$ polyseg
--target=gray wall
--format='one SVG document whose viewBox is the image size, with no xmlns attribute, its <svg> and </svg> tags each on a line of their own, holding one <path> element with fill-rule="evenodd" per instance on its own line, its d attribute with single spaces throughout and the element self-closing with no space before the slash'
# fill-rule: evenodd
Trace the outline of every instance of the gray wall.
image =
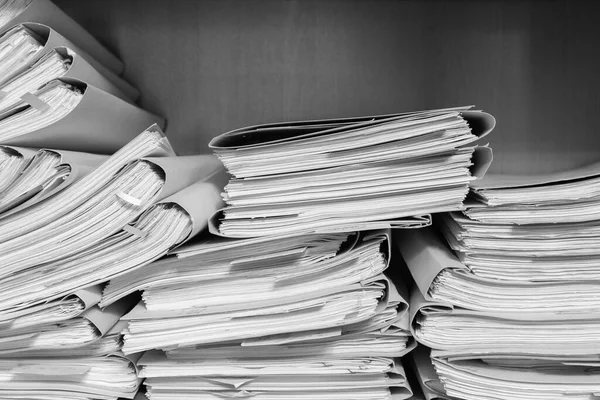
<svg viewBox="0 0 600 400">
<path fill-rule="evenodd" d="M 598 115 L 600 103 L 600 25 L 598 21 L 599 1 L 410 1 L 296 0 L 54 0 L 60 6 L 125 60 L 125 76 L 143 92 L 141 105 L 168 118 L 167 134 L 180 154 L 208 151 L 206 145 L 211 137 L 231 129 L 262 122 L 385 113 L 470 104 L 496 115 L 499 124 L 489 139 L 495 151 L 494 172 L 551 171 L 600 159 L 600 141 Z"/>
</svg>

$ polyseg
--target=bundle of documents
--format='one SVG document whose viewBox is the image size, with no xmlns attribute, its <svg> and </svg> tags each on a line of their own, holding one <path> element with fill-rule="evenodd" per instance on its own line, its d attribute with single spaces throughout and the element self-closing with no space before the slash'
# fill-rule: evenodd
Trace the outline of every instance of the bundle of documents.
<svg viewBox="0 0 600 400">
<path fill-rule="evenodd" d="M 470 359 L 451 359 L 438 355 L 435 350 L 430 353 L 428 349 L 418 348 L 412 355 L 423 391 L 427 400 L 437 399 L 450 400 L 491 398 L 490 399 L 596 399 L 600 386 L 600 373 L 594 366 L 598 366 L 598 358 L 595 364 L 587 362 L 569 361 L 558 359 L 492 358 Z"/>
<path fill-rule="evenodd" d="M 224 197 L 227 207 L 212 218 L 210 227 L 214 233 L 229 237 L 254 237 L 303 233 L 338 232 L 395 227 L 417 227 L 430 225 L 430 213 L 462 209 L 469 183 L 484 174 L 491 160 L 491 150 L 486 147 L 464 147 L 490 132 L 496 122 L 490 114 L 460 108 L 351 119 L 269 124 L 240 129 L 216 137 L 210 144 L 227 169 L 234 177 L 226 187 Z"/>
<path fill-rule="evenodd" d="M 134 399 L 141 384 L 135 365 L 142 354 L 122 354 L 124 324 L 117 321 L 140 301 L 137 295 L 122 296 L 108 306 L 99 306 L 104 285 L 110 279 L 145 266 L 191 238 L 204 228 L 209 217 L 222 207 L 221 192 L 226 180 L 224 169 L 215 156 L 177 157 L 161 130 L 165 120 L 133 105 L 140 93 L 120 77 L 124 64 L 49 0 L 1 0 L 0 5 L 0 191 L 0 293 L 0 399 Z"/>
<path fill-rule="evenodd" d="M 108 154 L 116 151 L 136 136 L 132 132 L 139 132 L 158 121 L 162 124 L 161 119 L 109 93 L 103 91 L 84 82 L 73 79 L 61 78 L 47 83 L 33 92 L 24 94 L 18 102 L 0 111 L 0 142 L 4 144 L 28 147 L 43 147 Z"/>
<path fill-rule="evenodd" d="M 77 47 L 85 50 L 88 55 L 114 73 L 120 75 L 124 68 L 122 61 L 104 47 L 87 31 L 49 0 L 2 0 L 0 3 L 0 31 L 5 31 L 16 25 L 31 22 L 39 23 L 57 30 L 58 34 L 69 39 Z"/>
<path fill-rule="evenodd" d="M 19 101 L 21 96 L 29 92 L 33 92 L 51 80 L 59 78 L 65 78 L 78 79 L 125 100 L 134 101 L 139 97 L 139 92 L 133 87 L 51 28 L 39 23 L 28 22 L 14 26 L 0 37 L 3 58 L 0 64 L 3 75 L 0 85 L 0 109 L 5 109 Z M 28 45 L 25 59 L 19 49 Z"/>
<path fill-rule="evenodd" d="M 139 92 L 117 75 L 123 70 L 122 63 L 107 51 L 84 30 L 48 0 L 29 1 L 4 1 L 0 3 L 0 23 L 4 23 L 0 36 L 0 144 L 35 148 L 48 148 L 106 154 L 111 154 L 131 140 L 135 134 L 155 123 L 161 127 L 165 124 L 163 119 L 137 107 L 133 103 L 139 96 Z"/>
<path fill-rule="evenodd" d="M 137 392 L 141 382 L 137 375 L 135 364 L 141 355 L 125 356 L 120 352 L 121 330 L 123 326 L 117 322 L 102 338 L 84 346 L 58 350 L 41 350 L 12 355 L 3 355 L 0 359 L 0 399 L 32 398 L 81 400 L 88 399 L 102 399 L 133 398 Z"/>
<path fill-rule="evenodd" d="M 166 254 L 169 250 L 195 235 L 206 225 L 207 216 L 221 205 L 219 193 L 226 178 L 221 165 L 214 156 L 153 157 L 129 161 L 132 156 L 146 145 L 155 144 L 154 150 L 145 149 L 146 154 L 167 152 L 170 147 L 158 131 L 149 130 L 84 177 L 50 197 L 3 219 L 3 224 L 0 228 L 0 248 L 5 249 L 0 276 L 0 287 L 4 295 L 0 302 L 0 312 L 28 307 L 67 295 L 81 288 L 106 281 L 115 276 L 142 266 Z"/>
<path fill-rule="evenodd" d="M 8 146 L 0 146 L 0 191 L 3 191 L 18 177 L 20 172 L 35 152 L 34 150 L 24 149 L 19 149 Z"/>
<path fill-rule="evenodd" d="M 121 316 L 131 308 L 131 302 L 128 297 L 104 309 L 100 309 L 97 305 L 99 298 L 94 295 L 97 290 L 89 290 L 85 289 L 68 297 L 69 303 L 65 300 L 55 301 L 51 307 L 37 307 L 33 310 L 14 311 L 12 315 L 2 315 L 2 325 L 0 325 L 0 357 L 37 355 L 44 354 L 48 355 L 68 352 L 73 348 L 81 348 L 92 344 L 105 335 L 118 321 Z M 85 293 L 80 298 L 78 293 Z M 16 317 L 17 312 L 22 315 Z"/>
<path fill-rule="evenodd" d="M 141 354 L 122 354 L 122 324 L 116 333 L 114 326 L 139 300 L 139 296 L 123 296 L 109 305 L 100 307 L 103 283 L 126 272 L 134 271 L 161 257 L 194 236 L 205 227 L 209 216 L 222 206 L 221 191 L 227 178 L 220 162 L 212 155 L 175 157 L 168 141 L 157 126 L 152 126 L 110 157 L 91 154 L 44 149 L 27 153 L 30 159 L 4 193 L 28 193 L 41 186 L 38 193 L 5 214 L 1 214 L 0 241 L 4 256 L 0 280 L 0 376 L 0 398 L 113 399 L 120 397 L 134 398 L 140 384 L 135 365 Z M 47 191 L 44 184 L 64 172 L 65 179 Z M 18 148 L 6 147 L 17 154 Z"/>
<path fill-rule="evenodd" d="M 402 399 L 410 397 L 411 392 L 398 358 L 415 347 L 410 332 L 406 301 L 399 291 L 382 273 L 389 264 L 389 231 L 368 232 L 320 234 L 235 240 L 206 236 L 173 251 L 170 256 L 111 280 L 104 291 L 101 306 L 109 305 L 132 292 L 142 290 L 143 301 L 122 319 L 128 322 L 123 350 L 126 354 L 147 351 L 140 361 L 140 376 L 145 377 L 150 399 L 235 397 L 319 399 L 340 398 Z"/>
<path fill-rule="evenodd" d="M 416 339 L 432 349 L 433 365 L 448 396 L 467 399 L 573 398 L 590 399 L 598 392 L 599 374 L 590 367 L 599 365 L 600 343 L 600 276 L 598 266 L 599 219 L 593 210 L 600 202 L 597 180 L 600 176 L 600 163 L 555 175 L 512 177 L 490 175 L 475 183 L 465 213 L 450 213 L 441 217 L 438 225 L 446 241 L 432 229 L 399 234 L 397 243 L 416 283 L 411 298 L 411 324 Z"/>
<path fill-rule="evenodd" d="M 60 191 L 76 180 L 80 179 L 103 162 L 108 157 L 100 155 L 60 150 L 41 149 L 36 152 L 29 149 L 14 147 L 10 148 L 21 154 L 26 154 L 31 157 L 24 162 L 19 163 L 20 169 L 12 176 L 0 181 L 0 218 L 19 211 L 47 198 Z"/>
</svg>

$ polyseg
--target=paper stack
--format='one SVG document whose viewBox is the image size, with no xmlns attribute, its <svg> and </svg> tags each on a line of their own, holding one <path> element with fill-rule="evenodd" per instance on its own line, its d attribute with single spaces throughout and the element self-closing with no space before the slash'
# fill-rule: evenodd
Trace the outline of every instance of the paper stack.
<svg viewBox="0 0 600 400">
<path fill-rule="evenodd" d="M 146 128 L 155 123 L 162 127 L 164 123 L 163 119 L 137 107 L 133 103 L 139 96 L 138 91 L 118 76 L 123 70 L 123 64 L 76 23 L 48 0 L 20 0 L 0 2 L 0 110 L 0 143 L 7 145 L 81 151 L 106 154 L 112 154 Z"/>
<path fill-rule="evenodd" d="M 240 129 L 217 137 L 209 144 L 234 178 L 226 187 L 224 197 L 227 207 L 212 218 L 211 227 L 213 232 L 228 237 L 252 237 L 298 233 L 343 232 L 394 227 L 409 228 L 430 225 L 430 213 L 459 210 L 468 191 L 468 183 L 483 175 L 491 160 L 491 150 L 486 147 L 464 147 L 490 132 L 496 122 L 491 115 L 461 108 L 352 119 L 271 124 Z"/>
<path fill-rule="evenodd" d="M 555 175 L 511 177 L 490 175 L 474 184 L 471 197 L 464 213 L 449 213 L 440 218 L 439 227 L 455 255 L 435 232 L 427 230 L 399 236 L 398 244 L 417 284 L 411 296 L 412 327 L 417 340 L 432 349 L 432 361 L 447 396 L 468 399 L 576 398 L 591 399 L 600 392 L 600 374 L 596 368 L 600 363 L 600 277 L 598 244 L 600 240 L 600 219 L 596 211 L 600 202 L 600 163 Z M 429 387 L 440 390 L 429 375 Z M 420 365 L 428 364 L 421 356 Z"/>
<path fill-rule="evenodd" d="M 211 143 L 233 176 L 222 195 L 229 206 L 211 216 L 208 226 L 220 237 L 207 233 L 198 240 L 170 252 L 170 256 L 112 279 L 104 291 L 101 306 L 108 306 L 133 292 L 142 291 L 142 302 L 121 319 L 129 323 L 124 335 L 123 353 L 130 354 L 146 351 L 138 363 L 150 399 L 210 399 L 228 397 L 251 397 L 255 399 L 400 399 L 412 396 L 400 359 L 413 348 L 403 282 L 393 283 L 383 274 L 390 262 L 390 226 L 415 227 L 430 224 L 429 211 L 461 209 L 470 181 L 484 173 L 491 156 L 489 148 L 459 147 L 489 132 L 493 126 L 493 117 L 480 112 L 452 109 L 357 119 L 276 124 L 247 128 L 222 135 Z M 239 227 L 225 228 L 232 213 L 243 212 Z"/>
<path fill-rule="evenodd" d="M 174 157 L 170 144 L 158 128 L 154 125 L 110 157 L 71 152 L 43 150 L 35 152 L 28 165 L 3 193 L 35 193 L 0 215 L 0 246 L 3 250 L 0 284 L 0 372 L 4 383 L 0 389 L 0 398 L 36 398 L 111 399 L 119 397 L 133 398 L 140 383 L 134 366 L 140 354 L 122 355 L 120 331 L 113 327 L 123 315 L 131 310 L 139 298 L 126 296 L 108 307 L 99 307 L 102 289 L 98 285 L 124 273 L 146 265 L 192 237 L 204 227 L 209 216 L 221 206 L 220 191 L 226 178 L 221 163 L 213 156 Z M 38 182 L 52 180 L 59 171 L 66 173 L 66 178 L 50 189 Z"/>
<path fill-rule="evenodd" d="M 100 308 L 103 284 L 112 278 L 141 267 L 161 257 L 205 228 L 208 217 L 223 205 L 220 194 L 226 178 L 222 165 L 215 156 L 177 157 L 161 130 L 164 120 L 134 106 L 139 92 L 118 77 L 123 67 L 121 62 L 103 48 L 84 30 L 49 1 L 0 1 L 0 259 L 0 399 L 101 399 L 134 398 L 141 383 L 136 370 L 140 354 L 125 354 L 121 351 L 123 323 L 117 321 L 139 301 L 139 295 L 125 296 L 107 307 Z"/>
<path fill-rule="evenodd" d="M 400 399 L 410 397 L 410 392 L 399 358 L 413 347 L 408 322 L 407 303 L 392 283 L 382 274 L 389 264 L 389 233 L 385 231 L 365 233 L 338 233 L 276 238 L 233 240 L 213 237 L 179 248 L 171 256 L 112 280 L 105 290 L 101 305 L 105 306 L 134 291 L 143 290 L 143 302 L 122 318 L 128 322 L 123 350 L 126 354 L 159 349 L 167 352 L 149 351 L 140 360 L 140 377 L 145 377 L 150 399 L 235 397 L 326 399 L 332 397 L 386 399 L 392 393 Z"/>
</svg>

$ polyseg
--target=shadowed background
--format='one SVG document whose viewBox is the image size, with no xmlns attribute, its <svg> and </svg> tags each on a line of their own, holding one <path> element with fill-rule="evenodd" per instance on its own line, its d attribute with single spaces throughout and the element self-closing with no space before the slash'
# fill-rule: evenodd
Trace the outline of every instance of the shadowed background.
<svg viewBox="0 0 600 400">
<path fill-rule="evenodd" d="M 493 172 L 534 172 L 553 171 L 600 159 L 600 140 L 597 117 L 600 107 L 600 24 L 596 24 L 600 2 L 571 0 L 555 1 L 484 1 L 228 0 L 57 0 L 54 1 L 126 62 L 125 77 L 142 91 L 141 106 L 168 117 L 167 134 L 179 154 L 206 153 L 209 139 L 223 132 L 248 125 L 277 121 L 378 114 L 472 104 L 495 115 L 499 124 L 488 140 L 496 152 Z"/>
</svg>

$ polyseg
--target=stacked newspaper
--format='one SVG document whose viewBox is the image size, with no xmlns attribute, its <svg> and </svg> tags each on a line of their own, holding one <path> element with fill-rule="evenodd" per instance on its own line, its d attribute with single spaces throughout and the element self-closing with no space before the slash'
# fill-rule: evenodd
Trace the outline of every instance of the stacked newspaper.
<svg viewBox="0 0 600 400">
<path fill-rule="evenodd" d="M 429 212 L 461 209 L 470 182 L 484 173 L 491 156 L 489 148 L 461 147 L 492 130 L 493 118 L 486 114 L 461 108 L 346 120 L 274 124 L 243 129 L 222 135 L 212 142 L 217 154 L 233 176 L 223 194 L 227 207 L 211 216 L 209 226 L 219 237 L 208 233 L 149 265 L 113 278 L 103 291 L 102 308 L 141 290 L 143 300 L 121 320 L 129 322 L 124 334 L 124 354 L 146 353 L 137 362 L 150 399 L 208 399 L 228 397 L 251 397 L 257 399 L 367 399 L 380 400 L 409 398 L 412 394 L 399 358 L 414 348 L 403 282 L 394 283 L 384 275 L 390 261 L 390 227 L 417 227 L 431 223 Z M 243 211 L 239 230 L 224 228 L 231 214 Z"/>
<path fill-rule="evenodd" d="M 440 217 L 439 226 L 445 241 L 433 231 L 426 230 L 399 237 L 398 244 L 418 286 L 411 295 L 412 325 L 416 339 L 432 349 L 432 362 L 447 396 L 468 399 L 574 398 L 590 399 L 600 393 L 600 373 L 596 368 L 600 362 L 600 276 L 599 262 L 600 220 L 597 212 L 600 202 L 600 163 L 553 175 L 512 177 L 491 175 L 475 183 L 465 213 L 450 213 Z"/>
</svg>

